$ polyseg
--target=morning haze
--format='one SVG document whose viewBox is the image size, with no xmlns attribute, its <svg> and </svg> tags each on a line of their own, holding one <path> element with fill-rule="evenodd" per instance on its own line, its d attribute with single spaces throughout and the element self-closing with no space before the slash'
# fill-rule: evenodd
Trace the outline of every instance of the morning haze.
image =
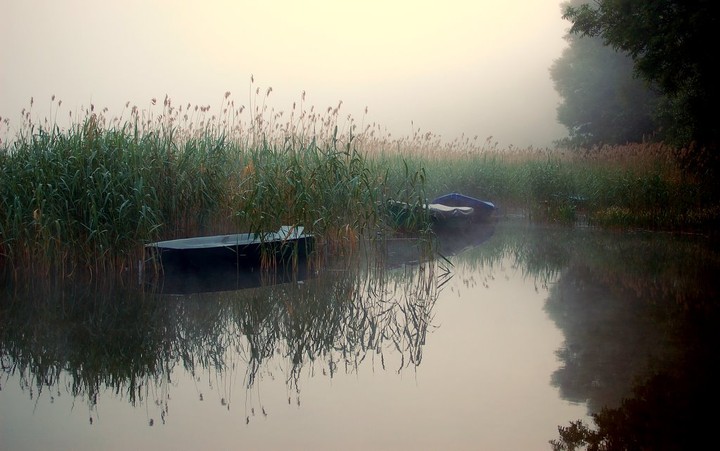
<svg viewBox="0 0 720 451">
<path fill-rule="evenodd" d="M 11 119 L 11 134 L 21 125 L 20 113 L 34 97 L 33 119 L 49 117 L 52 95 L 63 102 L 56 119 L 59 125 L 67 124 L 70 110 L 74 116 L 84 107 L 108 108 L 111 115 L 118 115 L 127 102 L 141 109 L 150 108 L 150 99 L 168 96 L 177 104 L 209 105 L 218 109 L 227 90 L 238 105 L 248 105 L 252 76 L 264 94 L 267 87 L 274 88 L 267 104 L 277 111 L 289 111 L 306 91 L 305 105 L 323 109 L 343 101 L 341 112 L 367 124 L 377 123 L 395 137 L 430 131 L 448 141 L 464 136 L 492 137 L 502 146 L 543 147 L 566 134 L 555 118 L 558 99 L 547 70 L 562 52 L 567 25 L 561 18 L 559 0 L 441 1 L 278 1 L 258 2 L 212 0 L 185 2 L 154 0 L 115 2 L 32 0 L 2 0 L 0 19 L 0 117 Z"/>
</svg>

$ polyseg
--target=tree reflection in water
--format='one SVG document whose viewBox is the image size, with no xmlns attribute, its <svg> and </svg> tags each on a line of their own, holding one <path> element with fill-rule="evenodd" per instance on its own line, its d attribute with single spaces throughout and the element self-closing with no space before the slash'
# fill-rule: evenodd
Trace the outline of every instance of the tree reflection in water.
<svg viewBox="0 0 720 451">
<path fill-rule="evenodd" d="M 720 320 L 720 285 L 717 276 L 720 265 L 720 255 L 713 239 L 696 236 L 666 236 L 648 233 L 631 236 L 623 235 L 584 244 L 583 259 L 571 254 L 569 267 L 551 291 L 546 308 L 566 336 L 566 346 L 557 353 L 564 364 L 555 374 L 553 380 L 567 399 L 587 400 L 595 424 L 594 428 L 578 420 L 559 428 L 559 439 L 550 441 L 554 449 L 691 449 L 700 444 L 702 449 L 714 441 L 710 435 L 715 417 L 706 408 L 719 400 L 717 384 L 712 381 L 714 363 L 717 358 L 718 335 L 715 331 Z"/>
<path fill-rule="evenodd" d="M 524 276 L 549 289 L 545 309 L 564 336 L 564 346 L 558 350 L 559 367 L 550 381 L 567 401 L 587 404 L 596 424 L 590 425 L 568 418 L 568 425 L 558 425 L 559 437 L 550 443 L 556 449 L 688 449 L 694 440 L 707 441 L 713 415 L 705 413 L 719 397 L 713 378 L 718 346 L 718 305 L 720 257 L 715 240 L 702 236 L 604 232 L 588 229 L 542 227 L 508 223 L 498 226 L 491 240 L 484 242 L 492 231 L 479 233 L 477 242 L 484 243 L 453 257 L 454 270 L 450 273 L 443 258 L 423 258 L 433 254 L 450 255 L 463 250 L 468 238 L 441 240 L 437 249 L 408 246 L 408 242 L 385 242 L 381 251 L 324 265 L 320 273 L 297 280 L 279 278 L 286 283 L 236 291 L 175 295 L 119 289 L 97 292 L 76 287 L 58 287 L 43 294 L 7 295 L 0 299 L 0 354 L 5 381 L 20 374 L 25 391 L 33 398 L 66 394 L 85 399 L 93 410 L 99 391 L 109 389 L 133 404 L 157 404 L 159 418 L 165 421 L 176 371 L 186 370 L 198 380 L 205 375 L 221 392 L 221 403 L 229 409 L 234 397 L 227 384 L 241 371 L 246 391 L 281 373 L 290 392 L 299 397 L 303 374 L 356 372 L 363 363 L 394 371 L 412 370 L 422 362 L 425 341 L 433 328 L 433 309 L 439 292 L 452 273 L 480 275 L 509 260 Z M 265 406 L 252 405 L 258 415 Z"/>
<path fill-rule="evenodd" d="M 564 345 L 557 353 L 562 366 L 553 374 L 552 382 L 566 400 L 587 404 L 595 426 L 571 420 L 568 426 L 558 426 L 559 438 L 551 441 L 553 449 L 625 450 L 630 449 L 693 449 L 699 443 L 703 448 L 715 441 L 710 435 L 716 418 L 708 411 L 720 398 L 713 376 L 720 336 L 716 331 L 720 318 L 720 257 L 716 237 L 638 232 L 626 233 L 550 227 L 502 228 L 491 244 L 472 250 L 478 256 L 469 258 L 473 265 L 492 265 L 499 255 L 512 255 L 516 264 L 539 283 L 550 285 L 545 309 L 566 338 Z"/>
</svg>

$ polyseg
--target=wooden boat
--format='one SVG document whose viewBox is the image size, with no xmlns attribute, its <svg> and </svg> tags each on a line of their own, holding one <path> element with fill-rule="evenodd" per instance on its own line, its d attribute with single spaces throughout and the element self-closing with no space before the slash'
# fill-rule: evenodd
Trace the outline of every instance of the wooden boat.
<svg viewBox="0 0 720 451">
<path fill-rule="evenodd" d="M 472 212 L 471 217 L 473 222 L 480 222 L 485 221 L 493 216 L 497 209 L 495 205 L 491 202 L 478 199 L 455 192 L 438 197 L 433 200 L 431 204 L 438 204 L 450 207 L 465 208 L 471 208 Z"/>
<path fill-rule="evenodd" d="M 302 226 L 283 226 L 276 232 L 235 234 L 197 237 L 155 242 L 145 245 L 150 257 L 158 260 L 163 268 L 184 269 L 204 269 L 222 267 L 252 268 L 259 267 L 263 261 L 267 263 L 290 262 L 294 256 L 305 257 L 311 250 L 314 240 L 313 236 L 305 234 Z"/>
</svg>

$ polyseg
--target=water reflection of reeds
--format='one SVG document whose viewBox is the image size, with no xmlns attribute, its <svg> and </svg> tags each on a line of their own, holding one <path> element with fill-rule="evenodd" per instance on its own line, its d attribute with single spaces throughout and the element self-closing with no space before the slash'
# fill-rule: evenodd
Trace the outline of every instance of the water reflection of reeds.
<svg viewBox="0 0 720 451">
<path fill-rule="evenodd" d="M 432 330 L 432 311 L 444 273 L 438 261 L 432 260 L 389 270 L 379 261 L 351 261 L 329 266 L 314 278 L 235 291 L 202 293 L 178 296 L 129 288 L 103 288 L 80 286 L 64 286 L 57 290 L 18 290 L 1 294 L 2 320 L 0 324 L 0 355 L 5 382 L 17 378 L 31 398 L 67 394 L 86 401 L 92 413 L 101 393 L 110 392 L 134 405 L 146 403 L 155 404 L 163 421 L 167 413 L 170 390 L 180 371 L 185 371 L 198 381 L 204 374 L 212 375 L 215 385 L 229 384 L 244 367 L 244 389 L 249 390 L 280 368 L 289 389 L 299 393 L 302 376 L 319 370 L 331 377 L 338 372 L 355 372 L 369 356 L 371 361 L 398 371 L 420 365 L 428 331 Z M 232 398 L 229 387 L 220 402 L 229 408 Z"/>
<path fill-rule="evenodd" d="M 243 390 L 247 394 L 271 380 L 278 380 L 298 397 L 306 378 L 358 372 L 369 367 L 390 371 L 412 371 L 422 363 L 424 347 L 433 328 L 433 312 L 439 291 L 450 276 L 485 278 L 491 286 L 493 274 L 502 270 L 530 278 L 549 293 L 544 308 L 565 337 L 564 346 L 557 350 L 558 366 L 550 381 L 568 401 L 585 403 L 593 410 L 618 403 L 623 396 L 632 397 L 632 385 L 642 388 L 646 376 L 670 374 L 678 387 L 683 387 L 685 373 L 705 374 L 702 356 L 712 355 L 718 286 L 715 276 L 720 260 L 712 240 L 706 237 L 637 232 L 632 234 L 562 227 L 536 226 L 504 221 L 491 228 L 475 230 L 478 246 L 467 245 L 473 237 L 443 237 L 438 241 L 376 239 L 360 249 L 368 251 L 316 266 L 310 277 L 275 277 L 276 285 L 268 285 L 276 275 L 266 274 L 263 286 L 237 291 L 173 295 L 130 288 L 83 289 L 59 284 L 41 295 L 17 293 L 0 298 L 0 349 L 5 384 L 18 379 L 31 398 L 67 394 L 87 400 L 91 408 L 109 391 L 133 404 L 155 404 L 163 421 L 168 412 L 169 395 L 180 374 L 189 374 L 197 381 L 206 377 L 223 407 L 229 408 Z M 699 387 L 693 391 L 703 393 L 708 387 Z M 637 397 L 622 401 L 641 403 Z M 236 380 L 243 382 L 234 392 Z"/>
</svg>

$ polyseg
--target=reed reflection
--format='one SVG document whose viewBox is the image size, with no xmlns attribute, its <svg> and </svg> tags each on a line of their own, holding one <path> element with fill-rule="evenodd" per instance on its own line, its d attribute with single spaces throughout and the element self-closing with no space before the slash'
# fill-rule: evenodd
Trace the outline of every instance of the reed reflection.
<svg viewBox="0 0 720 451">
<path fill-rule="evenodd" d="M 289 277 L 285 274 L 264 274 L 260 286 L 234 291 L 196 293 L 179 295 L 155 290 L 61 285 L 58 289 L 20 290 L 1 294 L 0 353 L 5 384 L 17 378 L 31 399 L 69 395 L 88 404 L 91 423 L 103 394 L 110 392 L 134 405 L 157 409 L 149 423 L 167 420 L 173 385 L 183 371 L 198 381 L 206 376 L 218 390 L 233 381 L 238 371 L 244 371 L 244 388 L 249 391 L 268 377 L 274 378 L 279 367 L 289 391 L 296 394 L 298 404 L 303 375 L 319 371 L 331 377 L 338 372 L 354 372 L 368 358 L 384 370 L 400 372 L 420 365 L 428 333 L 432 331 L 433 308 L 444 279 L 452 276 L 443 259 L 423 258 L 409 265 L 389 269 L 384 256 L 371 252 L 362 257 L 349 257 L 328 264 L 308 277 Z M 222 406 L 229 409 L 234 398 L 229 390 L 220 396 Z M 252 407 L 264 412 L 264 405 Z"/>
<path fill-rule="evenodd" d="M 514 270 L 548 291 L 544 307 L 565 338 L 557 353 L 557 369 L 548 380 L 568 402 L 586 404 L 600 425 L 593 428 L 568 418 L 569 426 L 559 425 L 560 437 L 552 445 L 565 450 L 577 441 L 631 440 L 641 433 L 682 446 L 684 438 L 701 432 L 709 417 L 699 414 L 705 402 L 718 396 L 711 378 L 717 338 L 720 255 L 711 237 L 649 233 L 619 233 L 588 229 L 544 227 L 508 222 L 493 228 L 474 230 L 478 245 L 454 232 L 429 243 L 415 240 L 377 240 L 357 254 L 324 263 L 302 277 L 267 279 L 252 289 L 184 294 L 124 289 L 93 291 L 70 286 L 43 294 L 3 295 L 0 325 L 0 354 L 6 384 L 19 378 L 29 397 L 69 395 L 86 400 L 91 410 L 102 401 L 98 394 L 109 390 L 134 405 L 148 404 L 157 410 L 152 418 L 166 421 L 174 383 L 186 372 L 199 381 L 204 377 L 218 394 L 221 406 L 229 410 L 239 395 L 228 388 L 239 374 L 246 392 L 280 376 L 294 402 L 299 404 L 301 387 L 312 376 L 357 372 L 364 364 L 388 372 L 414 371 L 423 362 L 423 350 L 434 328 L 433 313 L 438 296 L 450 277 L 463 277 L 464 285 L 485 284 L 491 288 L 498 265 L 512 265 Z M 246 421 L 268 410 L 259 400 L 247 409 Z"/>
</svg>

